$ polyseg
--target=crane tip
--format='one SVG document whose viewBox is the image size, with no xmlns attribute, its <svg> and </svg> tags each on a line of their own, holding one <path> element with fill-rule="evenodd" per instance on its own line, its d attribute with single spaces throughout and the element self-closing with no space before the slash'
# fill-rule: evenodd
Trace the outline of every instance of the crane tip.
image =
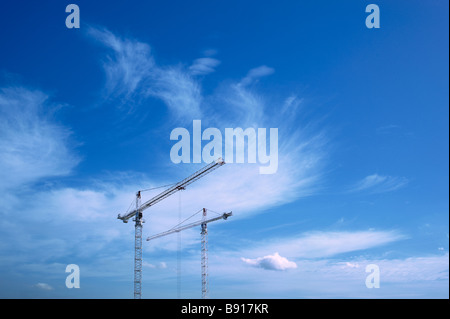
<svg viewBox="0 0 450 319">
<path fill-rule="evenodd" d="M 225 162 L 223 158 L 221 157 L 217 159 L 216 162 L 217 164 L 221 165 L 225 164 Z"/>
</svg>

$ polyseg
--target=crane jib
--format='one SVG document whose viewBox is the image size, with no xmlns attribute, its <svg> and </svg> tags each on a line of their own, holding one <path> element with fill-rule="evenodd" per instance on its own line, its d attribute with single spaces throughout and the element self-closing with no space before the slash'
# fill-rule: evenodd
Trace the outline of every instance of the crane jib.
<svg viewBox="0 0 450 319">
<path fill-rule="evenodd" d="M 124 222 L 128 222 L 128 219 L 136 215 L 137 210 L 141 212 L 157 203 L 178 191 L 184 189 L 188 185 L 192 183 L 213 170 L 225 164 L 225 162 L 221 158 L 216 161 L 211 163 L 200 170 L 159 194 L 154 197 L 143 204 L 137 209 L 132 210 L 131 212 L 124 216 L 118 215 L 118 219 L 120 219 Z"/>
<path fill-rule="evenodd" d="M 223 219 L 227 220 L 228 217 L 232 216 L 232 212 L 228 212 L 230 213 L 224 213 L 220 216 L 205 220 L 194 222 L 186 225 L 171 229 L 167 231 L 148 237 L 147 240 L 148 241 L 168 235 L 174 233 L 180 232 L 187 229 L 195 227 L 195 226 L 204 225 L 208 224 L 208 223 Z"/>
</svg>

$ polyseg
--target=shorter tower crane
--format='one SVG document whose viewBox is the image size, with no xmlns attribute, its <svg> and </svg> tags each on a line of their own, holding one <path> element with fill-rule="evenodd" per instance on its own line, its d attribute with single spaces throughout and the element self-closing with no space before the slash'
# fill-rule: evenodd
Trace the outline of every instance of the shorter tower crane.
<svg viewBox="0 0 450 319">
<path fill-rule="evenodd" d="M 226 213 L 214 218 L 206 219 L 207 209 L 203 208 L 202 220 L 185 225 L 176 227 L 164 232 L 148 237 L 147 240 L 148 241 L 168 235 L 176 232 L 180 232 L 187 229 L 197 226 L 201 225 L 201 266 L 202 288 L 202 299 L 208 298 L 208 254 L 207 225 L 208 223 L 223 219 L 225 220 L 229 217 L 232 216 L 232 212 Z"/>
</svg>

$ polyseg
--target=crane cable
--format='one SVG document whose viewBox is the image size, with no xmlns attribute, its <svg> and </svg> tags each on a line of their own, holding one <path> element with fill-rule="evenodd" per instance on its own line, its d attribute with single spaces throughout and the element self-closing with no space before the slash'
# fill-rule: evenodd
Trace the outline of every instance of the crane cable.
<svg viewBox="0 0 450 319">
<path fill-rule="evenodd" d="M 154 187 L 146 189 L 141 190 L 138 192 L 145 192 L 158 189 L 172 186 L 176 184 L 177 183 L 173 183 L 171 184 L 170 184 Z M 129 212 L 132 206 L 135 202 L 135 198 L 134 197 L 126 211 L 127 214 Z"/>
<path fill-rule="evenodd" d="M 179 223 L 168 230 L 169 231 L 174 229 L 180 226 L 187 221 L 193 217 L 198 214 L 203 210 L 201 209 L 195 213 L 181 222 L 180 222 Z M 179 216 L 179 222 L 180 220 L 180 218 Z"/>
<path fill-rule="evenodd" d="M 135 204 L 136 200 L 134 197 L 130 204 L 128 208 L 129 209 L 127 209 L 125 214 L 127 214 L 130 210 L 134 202 Z"/>
<path fill-rule="evenodd" d="M 174 185 L 178 183 L 173 183 L 171 184 L 170 184 L 159 186 L 146 189 L 140 190 L 140 192 L 144 192 L 153 190 L 162 188 L 167 187 L 173 186 Z"/>
<path fill-rule="evenodd" d="M 178 232 L 177 235 L 177 295 L 178 299 L 181 299 L 181 232 Z M 179 224 L 181 220 L 181 192 L 179 192 L 179 200 L 178 219 Z"/>
</svg>

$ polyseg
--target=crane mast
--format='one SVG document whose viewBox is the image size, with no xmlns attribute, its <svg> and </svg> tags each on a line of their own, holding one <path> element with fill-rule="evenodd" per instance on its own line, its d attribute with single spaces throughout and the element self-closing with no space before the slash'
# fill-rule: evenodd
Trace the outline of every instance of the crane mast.
<svg viewBox="0 0 450 319">
<path fill-rule="evenodd" d="M 206 210 L 207 209 L 203 208 L 203 221 L 201 225 L 201 268 L 202 290 L 202 299 L 207 299 L 208 297 L 208 289 L 209 291 L 208 282 L 208 245 L 207 236 L 208 234 L 207 229 L 206 214 Z"/>
<path fill-rule="evenodd" d="M 173 233 L 182 231 L 197 226 L 201 225 L 201 268 L 202 290 L 202 299 L 208 298 L 208 293 L 209 289 L 208 284 L 208 251 L 207 244 L 208 246 L 207 233 L 207 224 L 211 222 L 217 221 L 222 219 L 226 220 L 228 217 L 232 216 L 232 212 L 224 213 L 220 216 L 208 219 L 206 219 L 207 213 L 207 209 L 203 208 L 202 219 L 201 221 L 195 222 L 182 226 L 177 227 L 161 233 L 148 237 L 147 240 L 148 241 L 168 235 Z"/>
<path fill-rule="evenodd" d="M 135 226 L 135 248 L 134 271 L 134 299 L 141 299 L 142 270 L 142 224 L 143 222 L 141 210 L 139 209 L 140 205 L 141 196 L 139 190 L 136 194 L 136 203 Z"/>
<path fill-rule="evenodd" d="M 175 193 L 183 189 L 197 180 L 213 171 L 219 167 L 225 164 L 224 159 L 220 158 L 215 161 L 207 165 L 193 174 L 179 182 L 142 204 L 141 203 L 141 191 L 136 192 L 136 208 L 122 216 L 119 214 L 117 218 L 121 220 L 126 224 L 130 218 L 134 217 L 133 221 L 135 221 L 135 246 L 134 269 L 134 299 L 141 299 L 142 273 L 142 230 L 144 221 L 143 218 L 143 211 Z"/>
</svg>

